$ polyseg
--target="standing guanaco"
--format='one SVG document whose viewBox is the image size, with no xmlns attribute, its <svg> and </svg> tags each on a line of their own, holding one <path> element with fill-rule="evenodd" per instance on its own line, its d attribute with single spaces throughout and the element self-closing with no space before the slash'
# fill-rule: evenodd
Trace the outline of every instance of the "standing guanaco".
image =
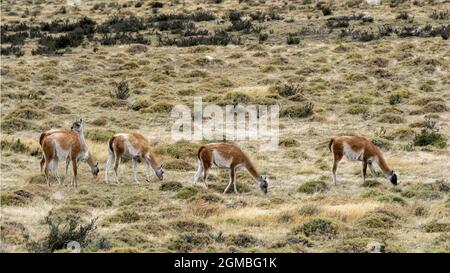
<svg viewBox="0 0 450 273">
<path fill-rule="evenodd" d="M 332 138 L 329 143 L 329 149 L 334 153 L 334 158 L 332 170 L 333 180 L 334 184 L 337 184 L 336 174 L 337 168 L 340 161 L 344 155 L 351 161 L 362 161 L 362 172 L 363 182 L 365 182 L 366 171 L 368 165 L 371 172 L 372 176 L 376 177 L 376 173 L 373 164 L 376 163 L 381 169 L 385 176 L 392 184 L 397 185 L 397 175 L 393 170 L 389 168 L 380 150 L 371 142 L 365 138 L 360 136 L 353 135 L 351 136 L 341 136 Z"/>
<path fill-rule="evenodd" d="M 214 164 L 220 168 L 230 170 L 230 175 L 229 173 L 230 180 L 223 193 L 225 194 L 231 185 L 233 183 L 234 191 L 237 194 L 236 179 L 236 171 L 241 167 L 245 167 L 253 177 L 259 184 L 260 189 L 266 194 L 268 189 L 267 177 L 260 175 L 249 158 L 240 148 L 233 144 L 225 143 L 210 143 L 200 147 L 198 151 L 198 169 L 194 177 L 194 184 L 198 182 L 199 178 L 203 175 L 203 180 L 206 188 L 208 188 L 207 178 L 210 167 Z"/>
<path fill-rule="evenodd" d="M 150 167 L 153 169 L 157 177 L 162 181 L 164 172 L 163 164 L 159 165 L 154 156 L 150 145 L 143 135 L 136 133 L 125 134 L 126 133 L 116 134 L 109 139 L 108 153 L 109 153 L 105 169 L 105 182 L 108 183 L 108 173 L 112 163 L 114 162 L 115 181 L 119 184 L 118 172 L 118 168 L 121 162 L 122 158 L 130 158 L 132 163 L 133 177 L 135 182 L 139 183 L 137 179 L 137 171 L 136 169 L 138 160 L 145 162 L 148 168 L 147 177 L 147 181 L 150 181 Z"/>
<path fill-rule="evenodd" d="M 98 164 L 89 151 L 84 138 L 82 119 L 73 123 L 70 131 L 65 129 L 52 129 L 41 134 L 39 141 L 43 152 L 43 158 L 40 163 L 41 169 L 44 169 L 45 179 L 48 186 L 49 184 L 49 167 L 53 173 L 54 173 L 59 184 L 62 184 L 58 172 L 58 164 L 60 160 L 64 160 L 66 163 L 66 175 L 68 168 L 68 163 L 72 162 L 73 173 L 72 186 L 77 187 L 77 174 L 78 164 L 80 160 L 86 160 L 90 167 L 93 175 L 96 177 L 99 171 Z"/>
</svg>

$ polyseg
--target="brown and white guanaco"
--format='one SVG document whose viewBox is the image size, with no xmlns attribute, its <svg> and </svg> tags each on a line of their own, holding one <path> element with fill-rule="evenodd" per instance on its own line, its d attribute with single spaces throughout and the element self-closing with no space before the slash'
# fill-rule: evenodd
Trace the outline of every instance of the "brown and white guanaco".
<svg viewBox="0 0 450 273">
<path fill-rule="evenodd" d="M 365 182 L 366 171 L 368 165 L 372 175 L 372 176 L 376 177 L 376 173 L 373 164 L 376 163 L 380 168 L 385 176 L 392 184 L 397 185 L 397 174 L 391 169 L 390 169 L 380 150 L 372 142 L 361 136 L 352 135 L 350 136 L 341 136 L 332 138 L 329 143 L 329 149 L 333 152 L 334 158 L 332 170 L 333 180 L 335 185 L 337 183 L 336 174 L 337 168 L 340 161 L 344 155 L 351 161 L 362 161 L 362 172 L 363 182 Z"/>
<path fill-rule="evenodd" d="M 43 157 L 40 163 L 41 171 L 44 171 L 46 183 L 49 185 L 49 169 L 54 173 L 59 184 L 61 184 L 61 182 L 58 171 L 58 164 L 60 160 L 64 160 L 66 163 L 65 169 L 67 174 L 69 162 L 72 162 L 73 173 L 72 186 L 77 187 L 77 176 L 78 164 L 80 160 L 86 160 L 91 169 L 92 174 L 96 177 L 99 171 L 98 164 L 93 157 L 89 150 L 84 138 L 82 119 L 73 123 L 70 131 L 65 129 L 52 129 L 45 132 L 40 135 L 39 143 L 43 152 Z"/>
<path fill-rule="evenodd" d="M 105 169 L 105 182 L 108 183 L 108 173 L 112 163 L 114 162 L 115 181 L 119 184 L 118 172 L 118 168 L 121 162 L 122 158 L 126 158 L 131 159 L 132 164 L 133 176 L 135 182 L 138 183 L 136 166 L 138 161 L 146 162 L 147 168 L 147 181 L 150 181 L 150 167 L 153 169 L 157 177 L 162 181 L 164 172 L 163 164 L 159 165 L 156 160 L 152 151 L 150 144 L 144 136 L 138 133 L 132 133 L 128 134 L 123 133 L 119 134 L 116 134 L 109 139 L 108 153 L 109 153 Z"/>
<path fill-rule="evenodd" d="M 208 188 L 207 178 L 210 167 L 214 164 L 222 169 L 230 169 L 230 175 L 229 173 L 230 180 L 223 193 L 225 194 L 231 185 L 233 183 L 234 191 L 237 194 L 236 179 L 236 171 L 241 167 L 246 168 L 252 176 L 259 184 L 260 189 L 266 194 L 268 190 L 268 186 L 267 177 L 260 175 L 247 155 L 236 145 L 228 143 L 210 143 L 200 147 L 197 154 L 198 160 L 198 168 L 194 178 L 194 184 L 198 182 L 199 178 L 203 175 L 203 180 L 206 188 Z"/>
</svg>

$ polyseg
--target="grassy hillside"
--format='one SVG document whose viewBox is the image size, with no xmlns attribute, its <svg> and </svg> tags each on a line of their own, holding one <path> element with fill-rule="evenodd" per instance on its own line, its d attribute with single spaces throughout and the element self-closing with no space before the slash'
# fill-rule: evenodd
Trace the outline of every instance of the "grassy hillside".
<svg viewBox="0 0 450 273">
<path fill-rule="evenodd" d="M 450 252 L 449 120 L 450 78 L 450 21 L 447 1 L 384 1 L 380 6 L 370 6 L 364 1 L 271 1 L 267 0 L 117 1 L 82 0 L 79 6 L 66 5 L 64 1 L 2 1 L 1 118 L 1 251 L 48 251 L 49 225 L 61 222 L 60 230 L 68 223 L 86 225 L 94 218 L 96 228 L 86 238 L 83 250 L 97 252 L 171 251 L 206 252 L 366 252 L 375 244 L 382 244 L 387 252 Z M 210 190 L 191 184 L 196 167 L 195 153 L 201 142 L 173 142 L 170 136 L 171 124 L 170 111 L 175 104 L 193 105 L 193 96 L 201 96 L 204 102 L 221 104 L 241 102 L 256 104 L 280 104 L 280 146 L 276 152 L 260 152 L 258 142 L 238 142 L 252 158 L 258 169 L 269 177 L 269 192 L 265 197 L 245 170 L 238 174 L 238 194 L 221 194 L 228 181 L 228 173 L 214 168 L 210 176 Z M 86 163 L 81 163 L 77 190 L 69 187 L 70 173 L 62 187 L 53 180 L 50 189 L 46 186 L 39 168 L 40 153 L 38 139 L 41 132 L 50 128 L 67 127 L 78 117 L 83 117 L 89 148 L 102 166 L 98 179 L 93 178 Z M 145 182 L 143 165 L 139 166 L 140 185 L 133 184 L 130 162 L 121 165 L 122 183 L 105 185 L 102 172 L 107 155 L 107 140 L 113 133 L 139 131 L 150 139 L 157 157 L 168 169 L 162 184 L 154 175 L 151 182 Z M 338 171 L 338 185 L 331 183 L 332 156 L 327 147 L 330 137 L 352 133 L 363 135 L 378 145 L 399 178 L 399 186 L 393 187 L 381 174 L 362 183 L 359 163 L 343 160 Z M 120 81 L 128 82 L 129 97 L 118 100 L 116 93 Z M 54 242 L 56 252 L 65 248 Z"/>
</svg>

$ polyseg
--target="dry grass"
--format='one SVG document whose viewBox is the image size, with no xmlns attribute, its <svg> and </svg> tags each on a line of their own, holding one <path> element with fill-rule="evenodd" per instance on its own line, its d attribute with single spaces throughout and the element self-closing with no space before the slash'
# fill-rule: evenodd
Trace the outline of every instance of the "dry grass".
<svg viewBox="0 0 450 273">
<path fill-rule="evenodd" d="M 58 215 L 77 214 L 85 223 L 98 216 L 96 236 L 104 239 L 92 241 L 85 251 L 135 252 L 140 251 L 275 251 L 288 252 L 367 251 L 367 244 L 374 241 L 385 245 L 387 251 L 430 252 L 449 252 L 448 227 L 450 222 L 449 191 L 446 187 L 450 170 L 448 145 L 413 146 L 413 138 L 432 121 L 437 123 L 430 130 L 437 130 L 445 140 L 450 136 L 449 92 L 449 43 L 440 37 L 421 37 L 399 38 L 396 34 L 366 42 L 338 37 L 339 28 L 329 34 L 325 26 L 328 18 L 315 5 L 291 0 L 286 6 L 280 1 L 243 1 L 237 5 L 235 0 L 216 4 L 211 1 L 193 1 L 191 5 L 167 4 L 157 10 L 158 14 L 192 12 L 199 8 L 212 11 L 217 18 L 228 17 L 229 9 L 237 9 L 247 14 L 258 10 L 280 14 L 284 20 L 253 20 L 252 25 L 264 28 L 260 33 L 231 32 L 241 38 L 241 45 L 202 45 L 193 47 L 159 46 L 156 35 L 150 36 L 151 44 L 107 46 L 85 39 L 80 46 L 71 48 L 61 56 L 32 55 L 31 50 L 37 47 L 37 37 L 23 45 L 24 57 L 2 56 L 1 73 L 1 222 L 2 228 L 1 251 L 29 252 L 24 234 L 35 240 L 41 239 L 49 232 L 41 220 L 51 212 Z M 205 103 L 237 103 L 278 104 L 285 115 L 280 119 L 280 148 L 274 152 L 260 152 L 255 141 L 239 143 L 251 156 L 262 173 L 269 175 L 269 192 L 265 197 L 250 176 L 239 174 L 238 195 L 221 193 L 227 184 L 227 173 L 216 169 L 212 171 L 209 190 L 191 184 L 196 166 L 195 153 L 201 142 L 173 142 L 170 137 L 171 124 L 170 109 L 179 102 L 192 106 L 192 95 L 202 96 Z M 112 132 L 141 132 L 149 139 L 159 160 L 167 163 L 166 181 L 178 185 L 168 190 L 161 190 L 159 181 L 154 175 L 149 183 L 144 182 L 144 167 L 140 164 L 138 174 L 142 184 L 133 184 L 130 163 L 122 165 L 123 184 L 103 184 L 103 168 L 97 178 L 92 177 L 86 163 L 80 163 L 78 189 L 52 184 L 51 189 L 45 186 L 39 170 L 38 134 L 52 127 L 67 127 L 80 115 L 86 122 L 87 142 L 92 153 L 103 166 L 108 154 L 106 141 Z M 343 160 L 338 171 L 338 185 L 332 185 L 330 171 L 332 159 L 327 147 L 329 137 L 352 133 L 361 134 L 380 143 L 388 163 L 398 173 L 400 185 L 394 188 L 381 176 L 362 185 L 359 164 Z M 77 20 L 85 15 L 101 23 L 111 14 L 149 17 L 154 13 L 145 1 L 141 8 L 133 4 L 122 8 L 96 1 L 83 1 L 80 7 L 66 7 L 66 13 L 60 12 L 64 1 L 25 5 L 20 1 L 2 2 L 2 25 L 32 19 L 36 22 L 63 19 Z M 332 1 L 333 16 L 369 13 L 375 22 L 357 20 L 348 22 L 359 30 L 375 30 L 384 23 L 399 28 L 411 24 L 406 20 L 396 20 L 397 15 L 406 9 L 416 24 L 438 26 L 449 21 L 429 19 L 432 10 L 441 10 L 445 1 L 421 1 L 423 6 L 408 2 L 395 7 L 386 4 L 370 7 L 363 3 L 348 8 L 347 1 Z M 115 99 L 114 88 L 124 79 L 128 81 L 129 97 L 124 100 Z M 197 29 L 206 29 L 212 34 L 217 27 L 217 20 L 196 22 Z M 324 183 L 307 190 L 298 190 L 303 184 L 319 181 Z M 301 39 L 295 44 L 286 44 L 288 33 Z M 195 230 L 182 228 L 187 223 L 196 226 Z M 311 111 L 303 108 L 310 103 L 314 106 Z M 289 84 L 293 89 L 278 89 Z M 171 37 L 177 37 L 168 31 L 163 32 Z M 265 41 L 260 34 L 269 35 Z M 223 28 L 232 24 L 227 20 Z M 116 1 L 125 4 L 131 1 Z"/>
</svg>

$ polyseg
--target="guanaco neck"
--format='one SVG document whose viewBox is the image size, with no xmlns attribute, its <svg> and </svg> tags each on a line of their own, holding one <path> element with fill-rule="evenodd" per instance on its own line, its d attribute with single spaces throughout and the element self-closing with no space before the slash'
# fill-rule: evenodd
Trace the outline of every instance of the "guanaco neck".
<svg viewBox="0 0 450 273">
<path fill-rule="evenodd" d="M 151 151 L 149 151 L 146 156 L 149 163 L 153 170 L 156 171 L 159 167 L 159 165 L 156 160 Z"/>
<path fill-rule="evenodd" d="M 95 167 L 96 163 L 95 159 L 93 157 L 89 151 L 88 156 L 87 160 L 86 160 L 88 164 L 91 168 Z"/>
<path fill-rule="evenodd" d="M 260 174 L 259 173 L 256 169 L 252 162 L 247 158 L 246 157 L 245 163 L 244 165 L 249 172 L 255 180 L 258 180 L 260 178 Z"/>
<path fill-rule="evenodd" d="M 83 131 L 82 131 L 78 133 L 77 134 L 79 143 L 80 143 L 81 150 L 86 151 L 88 150 L 87 144 L 86 144 Z"/>
<path fill-rule="evenodd" d="M 388 166 L 386 161 L 380 152 L 377 156 L 378 160 L 377 161 L 380 168 L 383 172 L 385 176 L 387 176 L 391 173 L 391 169 Z"/>
</svg>

